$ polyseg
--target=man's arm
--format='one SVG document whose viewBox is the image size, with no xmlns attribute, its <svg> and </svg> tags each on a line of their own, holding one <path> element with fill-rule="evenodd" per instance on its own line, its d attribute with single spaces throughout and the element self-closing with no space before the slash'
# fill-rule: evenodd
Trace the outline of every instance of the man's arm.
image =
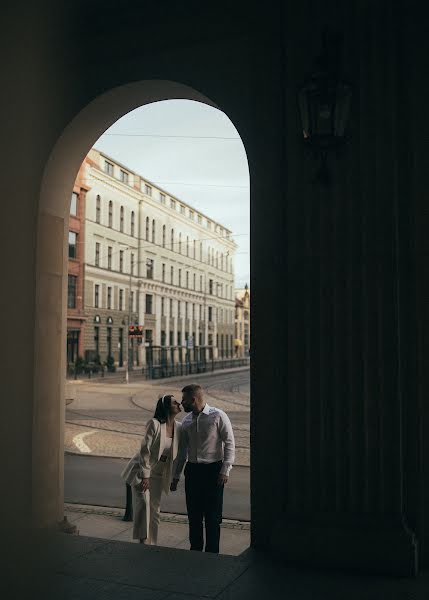
<svg viewBox="0 0 429 600">
<path fill-rule="evenodd" d="M 229 417 L 223 412 L 221 412 L 219 424 L 219 434 L 224 444 L 224 458 L 220 473 L 220 478 L 224 484 L 228 481 L 229 474 L 235 459 L 235 441 L 232 426 Z"/>
<path fill-rule="evenodd" d="M 186 430 L 182 426 L 180 436 L 178 451 L 176 458 L 173 464 L 173 477 L 172 482 L 170 488 L 171 491 L 175 491 L 186 461 L 188 453 L 188 438 Z"/>
</svg>

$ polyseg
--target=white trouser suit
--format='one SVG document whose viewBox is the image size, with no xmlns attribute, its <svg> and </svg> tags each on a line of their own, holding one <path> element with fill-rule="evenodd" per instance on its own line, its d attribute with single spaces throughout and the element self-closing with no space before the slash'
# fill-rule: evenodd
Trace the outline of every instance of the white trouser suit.
<svg viewBox="0 0 429 600">
<path fill-rule="evenodd" d="M 181 423 L 175 420 L 173 438 L 169 454 L 165 463 L 160 460 L 166 444 L 166 424 L 162 424 L 156 419 L 150 419 L 146 426 L 146 433 L 141 445 L 140 452 L 133 456 L 121 475 L 131 487 L 133 503 L 133 539 L 145 539 L 146 543 L 157 545 L 160 510 L 161 495 L 163 491 L 168 494 L 173 473 L 173 463 L 176 459 L 180 434 Z M 142 478 L 149 478 L 149 488 L 144 494 L 141 489 Z"/>
</svg>

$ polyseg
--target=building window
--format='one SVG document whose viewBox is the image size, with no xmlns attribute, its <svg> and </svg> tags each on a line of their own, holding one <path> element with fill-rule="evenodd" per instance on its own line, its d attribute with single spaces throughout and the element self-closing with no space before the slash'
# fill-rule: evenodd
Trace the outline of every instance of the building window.
<svg viewBox="0 0 429 600">
<path fill-rule="evenodd" d="M 183 234 L 179 233 L 179 237 L 178 250 L 181 255 L 182 252 L 182 235 Z"/>
<path fill-rule="evenodd" d="M 124 252 L 123 250 L 120 250 L 119 255 L 119 271 L 122 272 L 123 272 L 123 268 Z"/>
<path fill-rule="evenodd" d="M 146 241 L 149 241 L 149 226 L 150 222 L 149 217 L 146 217 L 145 237 Z"/>
<path fill-rule="evenodd" d="M 113 172 L 114 168 L 113 164 L 106 160 L 105 161 L 104 166 L 104 170 L 108 175 L 113 176 Z"/>
<path fill-rule="evenodd" d="M 244 311 L 244 320 L 247 320 L 245 321 L 249 320 L 249 313 L 248 311 Z"/>
<path fill-rule="evenodd" d="M 165 282 L 165 265 L 163 262 L 162 267 L 162 282 Z"/>
<path fill-rule="evenodd" d="M 196 275 L 194 272 L 193 277 L 193 288 L 195 291 L 196 287 Z"/>
<path fill-rule="evenodd" d="M 120 173 L 120 179 L 122 183 L 128 184 L 129 180 L 129 174 L 123 170 L 121 168 Z"/>
<path fill-rule="evenodd" d="M 200 261 L 204 260 L 203 259 L 203 246 L 201 241 L 199 246 L 200 248 Z"/>
<path fill-rule="evenodd" d="M 161 204 L 165 204 L 166 202 L 166 198 L 165 194 L 164 194 L 160 192 L 160 200 Z"/>
<path fill-rule="evenodd" d="M 152 314 L 153 304 L 153 296 L 150 294 L 146 294 L 145 297 L 145 313 L 148 314 Z"/>
<path fill-rule="evenodd" d="M 152 190 L 151 186 L 150 186 L 147 184 L 145 184 L 145 192 L 148 196 L 152 196 Z"/>
<path fill-rule="evenodd" d="M 194 213 L 193 211 L 189 209 L 189 218 L 192 220 L 194 220 Z"/>
<path fill-rule="evenodd" d="M 131 253 L 130 260 L 130 271 L 133 276 L 134 273 L 135 257 L 134 253 Z"/>
<path fill-rule="evenodd" d="M 96 356 L 99 357 L 99 328 L 100 327 L 96 326 L 94 328 L 94 343 Z"/>
<path fill-rule="evenodd" d="M 193 302 L 192 307 L 192 320 L 195 320 L 195 305 Z"/>
<path fill-rule="evenodd" d="M 100 243 L 98 242 L 96 242 L 95 247 L 95 266 L 99 267 L 100 265 Z"/>
<path fill-rule="evenodd" d="M 74 192 L 73 192 L 71 197 L 70 208 L 70 215 L 75 216 L 77 216 L 78 204 L 78 194 Z"/>
<path fill-rule="evenodd" d="M 198 213 L 197 220 L 199 225 L 203 224 L 202 223 L 202 216 L 199 214 Z"/>
<path fill-rule="evenodd" d="M 211 229 L 211 222 L 208 220 L 207 219 L 206 225 L 207 229 Z"/>
<path fill-rule="evenodd" d="M 211 279 L 209 279 L 209 294 L 212 295 L 213 293 L 213 280 Z"/>
<path fill-rule="evenodd" d="M 203 290 L 203 277 L 204 276 L 200 275 L 200 292 L 204 291 Z"/>
<path fill-rule="evenodd" d="M 108 356 L 112 356 L 112 327 L 107 327 L 107 334 L 106 338 L 107 344 L 107 354 Z"/>
<path fill-rule="evenodd" d="M 122 311 L 123 309 L 123 295 L 124 291 L 123 289 L 119 289 L 119 310 Z"/>
<path fill-rule="evenodd" d="M 180 205 L 180 212 L 181 214 L 185 214 L 185 207 L 184 205 Z"/>
<path fill-rule="evenodd" d="M 133 210 L 131 213 L 131 221 L 130 233 L 134 238 L 135 232 L 135 213 Z"/>
<path fill-rule="evenodd" d="M 208 336 L 208 345 L 211 346 L 213 345 L 213 334 L 209 333 Z"/>
<path fill-rule="evenodd" d="M 175 250 L 174 249 L 174 229 L 171 229 L 170 236 L 170 241 L 171 251 Z"/>
<path fill-rule="evenodd" d="M 202 336 L 202 332 L 199 332 L 199 346 L 202 346 L 203 344 Z"/>
<path fill-rule="evenodd" d="M 166 227 L 167 226 L 163 225 L 162 232 L 162 245 L 165 249 L 166 241 Z"/>
<path fill-rule="evenodd" d="M 124 208 L 122 205 L 120 208 L 120 231 L 123 232 L 124 230 Z"/>
<path fill-rule="evenodd" d="M 165 300 L 163 296 L 161 299 L 161 316 L 165 316 Z"/>
<path fill-rule="evenodd" d="M 99 308 L 100 302 L 99 304 L 100 296 L 99 294 L 100 290 L 100 286 L 99 284 L 95 284 L 94 289 L 94 306 L 95 308 Z"/>
<path fill-rule="evenodd" d="M 174 284 L 174 269 L 171 265 L 170 272 L 171 285 L 172 284 Z"/>
<path fill-rule="evenodd" d="M 175 332 L 171 331 L 169 333 L 169 345 L 170 347 L 174 345 L 174 333 Z"/>
<path fill-rule="evenodd" d="M 152 243 L 156 244 L 156 228 L 155 221 L 153 218 L 152 223 Z"/>
<path fill-rule="evenodd" d="M 171 209 L 176 210 L 176 203 L 174 199 L 170 199 L 170 207 Z"/>
<path fill-rule="evenodd" d="M 130 308 L 130 312 L 133 312 L 134 308 L 134 291 L 131 291 L 130 294 L 129 298 Z"/>
<path fill-rule="evenodd" d="M 72 309 L 76 308 L 76 304 L 77 284 L 77 276 L 69 275 L 68 276 L 68 302 L 67 307 L 71 309 Z"/>
<path fill-rule="evenodd" d="M 185 302 L 185 319 L 188 319 L 188 302 Z"/>
<path fill-rule="evenodd" d="M 180 268 L 178 271 L 178 286 L 181 287 L 181 277 L 182 271 Z"/>
<path fill-rule="evenodd" d="M 108 227 L 111 228 L 113 227 L 113 202 L 111 201 L 109 201 L 108 210 Z"/>
<path fill-rule="evenodd" d="M 112 288 L 113 287 L 109 286 L 107 288 L 107 309 L 112 309 Z"/>
<path fill-rule="evenodd" d="M 196 259 L 196 241 L 194 238 L 193 243 L 193 258 Z"/>
<path fill-rule="evenodd" d="M 146 262 L 146 275 L 147 279 L 153 279 L 153 278 L 154 272 L 153 274 L 154 268 L 154 260 L 152 259 L 147 259 Z"/>
<path fill-rule="evenodd" d="M 203 312 L 202 308 L 203 309 L 202 305 L 199 305 L 199 320 L 202 321 L 203 319 Z"/>
<path fill-rule="evenodd" d="M 108 262 L 107 267 L 110 271 L 112 268 L 112 247 L 110 246 L 108 246 Z"/>
<path fill-rule="evenodd" d="M 216 251 L 215 265 L 217 269 L 218 267 L 218 263 L 219 265 L 218 260 L 219 260 L 218 255 L 218 251 Z"/>
<path fill-rule="evenodd" d="M 96 223 L 100 224 L 101 220 L 101 199 L 100 195 L 97 195 L 96 200 Z"/>
<path fill-rule="evenodd" d="M 163 330 L 161 330 L 161 346 L 166 346 L 166 332 Z"/>
<path fill-rule="evenodd" d="M 186 288 L 189 288 L 189 273 L 190 272 L 186 271 Z"/>
<path fill-rule="evenodd" d="M 182 342 L 182 336 L 181 331 L 178 331 L 177 334 L 177 345 L 180 346 L 181 346 Z"/>
<path fill-rule="evenodd" d="M 169 314 L 170 318 L 173 317 L 173 301 L 171 298 L 169 301 Z"/>
<path fill-rule="evenodd" d="M 186 256 L 189 256 L 189 236 L 187 236 L 186 241 Z"/>
<path fill-rule="evenodd" d="M 177 304 L 177 314 L 178 318 L 181 318 L 181 301 L 178 301 Z"/>
<path fill-rule="evenodd" d="M 77 235 L 75 232 L 69 231 L 68 250 L 68 254 L 69 258 L 77 258 Z"/>
<path fill-rule="evenodd" d="M 208 308 L 208 321 L 211 322 L 213 321 L 213 309 L 210 305 Z"/>
</svg>

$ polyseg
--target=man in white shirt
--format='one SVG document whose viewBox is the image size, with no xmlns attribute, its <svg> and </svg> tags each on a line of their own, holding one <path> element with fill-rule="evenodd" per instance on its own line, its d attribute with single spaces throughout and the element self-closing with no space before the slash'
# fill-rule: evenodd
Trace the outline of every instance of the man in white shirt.
<svg viewBox="0 0 429 600">
<path fill-rule="evenodd" d="M 235 456 L 235 442 L 231 423 L 225 412 L 210 406 L 204 401 L 202 388 L 197 384 L 191 384 L 182 388 L 182 405 L 185 412 L 189 413 L 182 421 L 181 435 L 171 489 L 175 492 L 185 461 L 187 460 L 185 471 L 185 488 L 191 550 L 202 551 L 204 546 L 203 523 L 204 518 L 206 535 L 205 552 L 219 553 L 220 525 L 222 521 L 223 493 L 224 486 L 228 481 L 229 475 Z"/>
</svg>

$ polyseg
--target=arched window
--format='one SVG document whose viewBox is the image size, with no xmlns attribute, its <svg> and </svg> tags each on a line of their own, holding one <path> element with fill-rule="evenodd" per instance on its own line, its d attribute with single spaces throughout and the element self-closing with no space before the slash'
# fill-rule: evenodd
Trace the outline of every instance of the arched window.
<svg viewBox="0 0 429 600">
<path fill-rule="evenodd" d="M 171 251 L 175 250 L 174 249 L 174 230 L 172 227 L 170 234 L 170 241 Z"/>
<path fill-rule="evenodd" d="M 162 245 L 165 249 L 166 241 L 166 227 L 167 226 L 163 225 L 162 232 Z"/>
<path fill-rule="evenodd" d="M 97 195 L 96 200 L 96 223 L 100 223 L 101 221 L 101 199 L 100 195 Z"/>
<path fill-rule="evenodd" d="M 155 220 L 153 218 L 152 223 L 152 243 L 156 243 L 156 239 L 155 238 L 156 232 L 155 228 L 156 228 L 155 224 Z"/>
<path fill-rule="evenodd" d="M 108 210 L 108 227 L 112 228 L 113 226 L 113 202 L 111 201 L 109 201 Z"/>
<path fill-rule="evenodd" d="M 135 214 L 133 210 L 131 213 L 131 226 L 130 230 L 131 236 L 134 236 L 135 234 Z"/>
<path fill-rule="evenodd" d="M 148 242 L 149 240 L 149 226 L 150 220 L 149 222 L 149 217 L 146 217 L 146 223 L 145 234 L 145 238 Z"/>
<path fill-rule="evenodd" d="M 122 205 L 120 208 L 120 231 L 123 232 L 124 230 L 124 208 Z"/>
</svg>

